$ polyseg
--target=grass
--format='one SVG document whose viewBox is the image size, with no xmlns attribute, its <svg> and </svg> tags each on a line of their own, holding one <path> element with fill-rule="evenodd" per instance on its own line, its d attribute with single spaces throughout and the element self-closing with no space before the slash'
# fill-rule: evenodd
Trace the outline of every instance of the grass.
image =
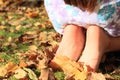
<svg viewBox="0 0 120 80">
<path fill-rule="evenodd" d="M 0 28 L 0 67 L 3 66 L 9 62 L 14 62 L 15 64 L 19 64 L 20 62 L 19 57 L 18 59 L 18 54 L 22 54 L 28 51 L 29 51 L 29 46 L 32 45 L 39 46 L 38 49 L 45 49 L 46 46 L 42 46 L 38 43 L 40 43 L 40 41 L 38 37 L 32 38 L 32 40 L 29 44 L 29 40 L 28 38 L 28 43 L 24 43 L 24 41 L 19 41 L 19 38 L 21 38 L 21 36 L 26 34 L 26 32 L 37 32 L 35 33 L 40 32 L 48 32 L 46 33 L 52 32 L 56 33 L 52 27 L 52 25 L 48 25 L 51 23 L 48 23 L 48 18 L 45 12 L 43 11 L 41 12 L 40 12 L 38 17 L 36 18 L 28 18 L 26 15 L 25 17 L 25 13 L 21 14 L 14 13 L 10 12 L 6 13 L 2 13 L 0 16 L 0 27 L 3 26 L 4 26 L 4 28 Z M 57 80 L 60 80 L 64 78 L 64 74 L 61 72 L 55 72 L 55 76 L 57 77 Z M 37 76 L 37 78 L 40 74 L 40 72 L 36 69 L 32 69 Z M 10 77 L 6 79 L 9 80 L 19 80 L 14 77 L 15 76 L 10 76 Z M 35 26 L 35 23 L 38 22 L 40 23 L 40 26 Z M 21 21 L 20 21 L 24 16 L 25 19 Z M 17 31 L 16 28 L 17 27 L 20 26 L 20 27 Z M 36 35 L 40 35 L 38 34 L 33 34 L 33 36 Z M 48 27 L 50 28 L 47 28 Z"/>
<path fill-rule="evenodd" d="M 13 13 L 2 13 L 2 15 L 0 15 L 0 26 L 5 26 L 5 28 L 4 29 L 0 29 L 0 59 L 4 60 L 4 62 L 0 62 L 0 66 L 2 66 L 6 64 L 10 61 L 15 62 L 13 63 L 19 64 L 20 60 L 18 58 L 17 54 L 19 53 L 23 53 L 28 51 L 30 45 L 34 45 L 38 47 L 38 49 L 44 49 L 47 47 L 45 46 L 41 46 L 40 43 L 41 42 L 38 37 L 34 37 L 36 38 L 32 39 L 32 42 L 26 43 L 23 42 L 25 41 L 19 41 L 19 39 L 21 35 L 25 35 L 27 31 L 28 32 L 32 32 L 30 33 L 35 32 L 37 33 L 42 32 L 48 32 L 46 33 L 52 32 L 56 33 L 53 28 L 49 21 L 47 16 L 44 10 L 42 9 L 42 11 L 40 11 L 39 16 L 36 18 L 29 18 L 25 16 L 25 13 L 21 14 Z M 115 80 L 119 80 L 120 78 L 120 73 L 115 74 L 111 74 L 111 72 L 108 73 L 108 70 L 104 69 L 103 69 L 106 75 L 107 74 L 108 74 L 112 76 Z M 55 75 L 57 78 L 57 80 L 64 80 L 65 75 L 63 74 L 65 73 L 61 72 L 57 71 L 56 73 L 55 71 Z M 37 74 L 35 75 L 40 75 L 40 72 L 38 70 L 34 69 L 32 70 Z M 18 80 L 13 76 L 11 76 L 7 79 L 10 80 Z M 21 21 L 16 24 L 12 25 L 14 24 L 11 22 L 15 22 L 17 23 L 17 21 L 18 21 L 22 18 L 24 17 L 25 19 Z M 37 22 L 41 23 L 37 26 L 35 26 L 36 22 Z M 17 31 L 16 28 L 17 27 L 20 26 L 20 27 Z M 31 36 L 36 35 L 40 35 L 38 34 L 34 34 Z M 40 10 L 41 10 L 41 9 L 37 9 Z"/>
</svg>

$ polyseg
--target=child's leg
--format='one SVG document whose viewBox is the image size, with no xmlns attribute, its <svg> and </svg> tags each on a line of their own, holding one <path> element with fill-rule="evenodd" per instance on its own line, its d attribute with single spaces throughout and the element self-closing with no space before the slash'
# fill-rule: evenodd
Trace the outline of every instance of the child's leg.
<svg viewBox="0 0 120 80">
<path fill-rule="evenodd" d="M 84 62 L 84 64 L 88 65 L 92 68 L 93 68 L 94 71 L 97 69 L 101 59 L 101 56 L 102 58 L 104 51 L 105 53 L 108 47 L 110 42 L 110 38 L 109 37 L 105 32 L 106 31 L 104 31 L 99 27 L 95 26 L 91 26 L 87 28 L 86 43 L 85 48 L 82 54 L 82 55 L 79 60 L 80 62 Z"/>
<path fill-rule="evenodd" d="M 120 50 L 120 37 L 111 37 L 110 40 L 110 44 L 108 49 L 107 52 Z"/>
<path fill-rule="evenodd" d="M 79 58 L 84 46 L 85 42 L 85 36 L 83 32 L 83 28 L 80 27 L 75 25 L 67 25 L 64 30 L 64 32 L 62 40 L 56 53 L 57 54 L 59 54 L 64 55 L 68 57 L 72 60 L 76 60 L 75 61 Z"/>
</svg>

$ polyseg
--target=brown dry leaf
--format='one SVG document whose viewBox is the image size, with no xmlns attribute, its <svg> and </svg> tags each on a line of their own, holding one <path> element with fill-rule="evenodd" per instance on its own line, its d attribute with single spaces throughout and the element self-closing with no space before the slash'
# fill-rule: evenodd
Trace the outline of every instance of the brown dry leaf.
<svg viewBox="0 0 120 80">
<path fill-rule="evenodd" d="M 107 80 L 116 80 L 109 74 L 104 74 L 104 75 L 106 79 Z"/>
<path fill-rule="evenodd" d="M 44 41 L 45 42 L 47 40 L 48 36 L 47 32 L 41 32 L 39 35 L 39 39 L 40 41 Z"/>
<path fill-rule="evenodd" d="M 40 22 L 36 22 L 35 21 L 34 26 L 38 26 L 42 24 Z"/>
<path fill-rule="evenodd" d="M 53 28 L 53 27 L 50 21 L 45 21 L 45 24 L 47 28 Z"/>
<path fill-rule="evenodd" d="M 22 26 L 21 25 L 17 25 L 19 26 L 16 26 L 15 30 L 18 31 L 19 31 Z"/>
<path fill-rule="evenodd" d="M 42 23 L 37 26 L 40 28 L 46 28 L 46 25 Z"/>
<path fill-rule="evenodd" d="M 41 70 L 47 68 L 48 68 L 48 63 L 49 61 L 47 57 L 44 53 L 42 53 L 37 57 L 38 63 L 38 69 Z"/>
<path fill-rule="evenodd" d="M 76 62 L 72 61 L 68 58 L 66 56 L 56 55 L 54 58 L 54 63 L 50 65 L 57 67 L 55 68 L 59 69 L 58 68 L 62 70 L 63 70 L 63 71 L 66 75 L 70 75 L 68 74 L 72 75 L 75 80 L 85 80 L 87 78 L 88 72 L 86 69 L 87 69 L 87 67 L 85 68 L 84 69 L 85 65 L 84 67 L 80 64 L 79 64 Z M 64 65 L 64 66 L 63 67 L 63 65 Z"/>
<path fill-rule="evenodd" d="M 3 43 L 4 46 L 7 46 L 11 44 L 8 42 Z"/>
<path fill-rule="evenodd" d="M 21 60 L 19 64 L 19 67 L 23 68 L 24 67 L 28 66 L 26 62 L 22 60 Z"/>
<path fill-rule="evenodd" d="M 22 17 L 22 18 L 16 20 L 12 20 L 8 21 L 8 23 L 14 26 L 19 26 L 22 21 L 26 20 L 26 17 Z"/>
<path fill-rule="evenodd" d="M 54 32 L 49 32 L 47 38 L 49 40 L 49 44 L 53 46 L 55 46 L 59 44 L 59 42 L 57 40 L 57 34 Z M 59 38 L 60 38 L 60 37 L 59 36 Z"/>
<path fill-rule="evenodd" d="M 14 72 L 17 68 L 18 70 L 18 65 L 14 64 L 13 62 L 9 62 L 5 67 L 5 69 L 9 72 Z"/>
<path fill-rule="evenodd" d="M 47 55 L 45 53 L 41 53 L 41 55 L 39 55 L 37 59 L 39 63 L 38 66 L 39 71 L 40 69 L 41 74 L 39 78 L 41 80 L 56 80 L 53 72 L 51 68 L 48 68 L 49 59 Z"/>
<path fill-rule="evenodd" d="M 97 73 L 91 72 L 88 77 L 87 80 L 106 80 L 104 75 L 101 73 Z"/>
<path fill-rule="evenodd" d="M 3 77 L 7 74 L 7 71 L 3 65 L 1 68 L 0 66 L 0 76 Z"/>
<path fill-rule="evenodd" d="M 120 74 L 120 68 L 118 68 L 114 70 L 111 74 Z"/>
<path fill-rule="evenodd" d="M 0 26 L 0 30 L 2 30 L 6 28 L 6 26 Z"/>
<path fill-rule="evenodd" d="M 20 79 L 21 80 L 21 79 L 26 78 L 27 74 L 28 73 L 23 70 L 24 69 L 18 68 L 15 72 L 14 76 L 16 79 Z"/>
<path fill-rule="evenodd" d="M 5 6 L 9 4 L 10 2 L 10 0 L 0 0 L 0 5 L 4 5 Z"/>
<path fill-rule="evenodd" d="M 10 62 L 4 66 L 3 65 L 0 69 L 0 76 L 5 77 L 5 75 L 6 75 L 11 72 L 14 73 L 17 68 L 18 70 L 18 65 L 17 65 L 12 62 Z"/>
<path fill-rule="evenodd" d="M 21 4 L 27 0 L 11 0 L 15 2 L 11 5 L 13 6 L 17 6 Z"/>
<path fill-rule="evenodd" d="M 8 42 L 12 42 L 13 38 L 12 40 L 12 37 L 8 37 Z"/>
<path fill-rule="evenodd" d="M 27 12 L 26 15 L 28 18 L 34 18 L 39 16 L 39 13 L 34 11 L 30 12 Z"/>
<path fill-rule="evenodd" d="M 41 32 L 39 35 L 40 45 L 43 46 L 54 46 L 58 45 L 59 42 L 55 39 L 57 39 L 56 36 L 57 34 L 54 32 L 48 32 L 50 33 L 45 32 Z M 60 38 L 60 37 L 59 36 L 59 38 Z"/>
<path fill-rule="evenodd" d="M 39 80 L 56 80 L 53 72 L 52 69 L 48 68 L 43 69 L 41 70 L 41 74 Z"/>
<path fill-rule="evenodd" d="M 0 5 L 4 3 L 3 0 L 0 0 Z"/>
<path fill-rule="evenodd" d="M 31 45 L 30 47 L 29 45 L 29 50 L 34 51 L 38 50 L 37 49 L 37 46 L 35 45 Z"/>
<path fill-rule="evenodd" d="M 24 35 L 21 35 L 18 39 L 19 42 L 26 43 L 30 43 L 38 36 L 36 35 L 23 34 Z"/>
<path fill-rule="evenodd" d="M 3 41 L 4 39 L 4 37 L 2 36 L 0 36 L 0 41 Z M 0 47 L 1 47 L 1 46 L 0 45 Z"/>
<path fill-rule="evenodd" d="M 6 61 L 4 59 L 0 59 L 0 63 L 4 63 Z"/>
<path fill-rule="evenodd" d="M 36 51 L 30 51 L 25 54 L 28 59 L 28 60 L 35 61 L 37 57 L 37 55 L 38 55 Z"/>
<path fill-rule="evenodd" d="M 53 66 L 54 66 L 61 69 L 62 71 L 63 69 L 63 72 L 67 75 L 66 78 L 68 80 L 74 79 L 77 80 L 87 80 L 85 79 L 90 80 L 105 80 L 105 76 L 103 74 L 99 73 L 89 72 L 89 67 L 85 66 L 86 65 L 79 64 L 76 62 L 72 61 L 68 58 L 65 56 L 57 55 L 54 57 L 54 61 L 52 62 L 54 62 Z"/>
</svg>

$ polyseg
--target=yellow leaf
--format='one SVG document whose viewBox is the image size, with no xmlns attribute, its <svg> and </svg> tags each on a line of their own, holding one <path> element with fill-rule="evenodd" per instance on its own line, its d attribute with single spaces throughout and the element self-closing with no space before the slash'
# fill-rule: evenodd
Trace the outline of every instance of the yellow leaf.
<svg viewBox="0 0 120 80">
<path fill-rule="evenodd" d="M 18 69 L 18 66 L 12 62 L 10 62 L 4 66 L 0 67 L 0 76 L 5 77 L 5 75 L 9 73 L 10 72 L 15 72 L 16 69 Z"/>
<path fill-rule="evenodd" d="M 2 30 L 6 28 L 6 26 L 0 26 L 0 30 Z"/>
<path fill-rule="evenodd" d="M 16 26 L 15 30 L 19 31 L 21 27 L 21 25 L 17 25 L 19 26 Z"/>
<path fill-rule="evenodd" d="M 3 0 L 0 0 L 0 5 L 3 4 Z"/>
<path fill-rule="evenodd" d="M 36 31 L 27 31 L 26 34 L 31 35 L 35 35 L 36 33 Z"/>
<path fill-rule="evenodd" d="M 14 77 L 18 79 L 19 79 L 23 78 L 27 76 L 27 72 L 26 72 L 22 69 L 20 68 L 16 70 L 15 73 Z"/>
<path fill-rule="evenodd" d="M 35 26 L 38 26 L 42 24 L 39 22 L 34 23 Z"/>
<path fill-rule="evenodd" d="M 36 51 L 37 50 L 37 46 L 33 45 L 29 46 L 29 49 L 32 51 Z"/>
<path fill-rule="evenodd" d="M 9 63 L 5 65 L 5 69 L 9 72 L 14 72 L 18 67 L 19 66 L 13 63 L 14 62 L 9 62 Z"/>
<path fill-rule="evenodd" d="M 66 75 L 69 74 L 73 75 L 73 78 L 76 80 L 85 80 L 87 78 L 88 72 L 89 71 L 84 70 L 84 68 L 82 64 L 78 64 L 77 62 L 73 61 L 72 61 L 68 58 L 66 56 L 56 55 L 53 60 L 53 64 L 50 64 L 57 68 L 61 69 Z"/>
<path fill-rule="evenodd" d="M 41 32 L 39 35 L 39 40 L 42 41 L 46 41 L 48 37 L 48 36 L 47 32 Z"/>
<path fill-rule="evenodd" d="M 7 71 L 4 67 L 3 65 L 1 68 L 0 66 L 0 76 L 3 77 L 6 75 Z"/>
<path fill-rule="evenodd" d="M 8 42 L 11 42 L 12 41 L 12 37 L 8 37 Z"/>
</svg>

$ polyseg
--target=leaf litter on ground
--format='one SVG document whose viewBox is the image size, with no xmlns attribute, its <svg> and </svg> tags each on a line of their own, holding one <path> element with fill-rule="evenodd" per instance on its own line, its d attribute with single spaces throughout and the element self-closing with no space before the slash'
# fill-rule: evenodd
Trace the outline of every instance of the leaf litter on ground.
<svg viewBox="0 0 120 80">
<path fill-rule="evenodd" d="M 101 65 L 99 73 L 89 72 L 88 73 L 85 69 L 88 67 L 84 66 L 76 66 L 81 64 L 69 60 L 64 57 L 58 58 L 58 61 L 65 60 L 69 61 L 68 62 L 67 64 L 62 62 L 59 62 L 59 66 L 61 67 L 62 71 L 61 70 L 55 71 L 48 65 L 50 60 L 52 59 L 54 54 L 56 51 L 62 36 L 54 31 L 54 30 L 51 23 L 50 22 L 44 9 L 44 6 L 38 7 L 31 7 L 33 8 L 22 6 L 18 6 L 15 8 L 6 2 L 5 4 L 10 5 L 10 7 L 3 6 L 5 7 L 1 9 L 0 10 L 0 59 L 0 79 L 4 79 L 17 80 L 17 79 L 26 80 L 30 79 L 35 80 L 39 79 L 48 80 L 56 80 L 54 79 L 61 80 L 70 80 L 79 79 L 84 80 L 85 78 L 88 80 L 104 80 L 105 78 L 108 80 L 118 80 L 120 79 L 119 75 L 119 66 L 115 64 L 120 62 L 120 57 L 117 56 L 117 60 L 115 55 L 109 56 L 108 54 L 108 60 L 106 57 L 106 59 Z M 64 64 L 67 66 L 65 67 L 64 67 L 60 64 Z M 13 14 L 12 10 L 13 8 L 14 12 Z"/>
</svg>

